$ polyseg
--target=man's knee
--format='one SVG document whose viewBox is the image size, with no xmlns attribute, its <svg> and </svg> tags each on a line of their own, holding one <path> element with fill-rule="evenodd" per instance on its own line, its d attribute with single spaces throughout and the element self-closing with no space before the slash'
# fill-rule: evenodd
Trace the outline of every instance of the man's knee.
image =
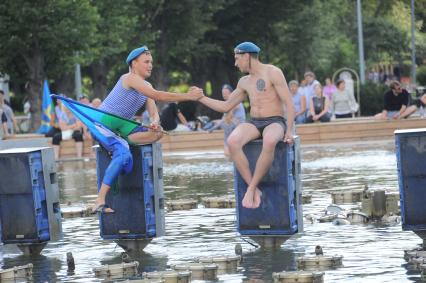
<svg viewBox="0 0 426 283">
<path fill-rule="evenodd" d="M 150 138 L 151 141 L 149 142 L 155 142 L 159 140 L 163 137 L 163 133 L 161 132 L 155 132 L 153 131 L 148 133 L 150 133 L 149 139 Z"/>
<path fill-rule="evenodd" d="M 128 137 L 130 141 L 136 144 L 140 144 L 151 143 L 158 141 L 164 135 L 160 132 L 149 131 L 145 132 L 141 132 L 134 134 L 133 134 Z"/>
<path fill-rule="evenodd" d="M 113 153 L 112 161 L 110 162 L 114 162 L 118 169 L 117 170 L 121 172 L 128 173 L 131 171 L 133 164 L 133 158 L 131 152 L 127 149 L 122 149 L 124 150 L 120 150 Z"/>
<path fill-rule="evenodd" d="M 239 137 L 235 135 L 230 135 L 227 140 L 228 147 L 231 152 L 242 147 L 242 145 Z"/>
<path fill-rule="evenodd" d="M 263 138 L 263 148 L 269 150 L 274 150 L 276 145 L 277 144 L 279 140 L 275 137 L 266 136 L 264 137 Z"/>
<path fill-rule="evenodd" d="M 417 110 L 417 106 L 413 105 L 411 105 L 408 110 L 409 110 L 410 113 L 412 113 L 416 111 Z"/>
<path fill-rule="evenodd" d="M 122 146 L 118 146 L 113 152 L 112 159 L 107 168 L 105 172 L 104 177 L 102 182 L 110 187 L 115 182 L 119 174 L 123 173 L 127 174 L 130 173 L 133 167 L 133 159 L 130 150 Z"/>
<path fill-rule="evenodd" d="M 163 133 L 161 132 L 155 132 L 155 138 L 154 142 L 158 141 L 163 137 Z"/>
</svg>

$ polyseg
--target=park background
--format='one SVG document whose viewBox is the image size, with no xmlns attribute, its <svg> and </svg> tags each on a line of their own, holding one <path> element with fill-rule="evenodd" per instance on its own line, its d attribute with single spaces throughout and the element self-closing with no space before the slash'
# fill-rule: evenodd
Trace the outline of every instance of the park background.
<svg viewBox="0 0 426 283">
<path fill-rule="evenodd" d="M 283 70 L 288 81 L 292 79 L 301 80 L 305 71 L 313 71 L 321 83 L 338 69 L 345 67 L 359 71 L 356 1 L 350 0 L 216 0 L 206 1 L 184 0 L 39 0 L 35 1 L 15 0 L 3 0 L 0 4 L 0 73 L 9 77 L 11 103 L 15 111 L 22 111 L 23 100 L 27 99 L 31 102 L 32 128 L 37 130 L 40 120 L 43 79 L 48 79 L 52 93 L 63 93 L 73 98 L 77 97 L 75 86 L 75 66 L 81 67 L 82 93 L 92 98 L 104 98 L 122 73 L 129 71 L 124 61 L 129 51 L 142 45 L 147 45 L 153 53 L 154 63 L 153 75 L 149 81 L 159 90 L 187 91 L 188 85 L 204 87 L 206 94 L 219 99 L 222 83 L 230 83 L 234 86 L 241 75 L 234 66 L 233 47 L 241 41 L 255 41 L 262 49 L 260 58 L 262 62 L 275 64 Z M 398 79 L 409 78 L 411 67 L 411 20 L 409 0 L 363 0 L 361 4 L 365 56 L 366 74 L 387 66 Z M 415 42 L 417 73 L 417 85 L 426 85 L 426 24 L 426 0 L 415 0 Z M 385 85 L 367 80 L 361 87 L 361 112 L 365 115 L 371 115 L 381 110 Z M 199 110 L 215 119 L 220 115 L 205 109 Z"/>
</svg>

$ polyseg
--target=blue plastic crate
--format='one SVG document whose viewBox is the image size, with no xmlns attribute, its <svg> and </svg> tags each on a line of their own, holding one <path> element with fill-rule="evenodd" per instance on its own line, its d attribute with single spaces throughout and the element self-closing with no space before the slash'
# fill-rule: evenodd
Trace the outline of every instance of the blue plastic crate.
<svg viewBox="0 0 426 283">
<path fill-rule="evenodd" d="M 426 230 L 426 204 L 425 206 L 426 193 L 426 129 L 417 129 L 415 130 L 401 130 L 395 132 L 396 149 L 398 173 L 398 177 L 400 194 L 400 204 L 402 220 L 402 228 L 405 230 L 417 231 Z"/>
<path fill-rule="evenodd" d="M 260 207 L 256 209 L 250 209 L 242 207 L 242 200 L 247 189 L 247 185 L 242 178 L 238 171 L 235 168 L 234 188 L 236 195 L 237 224 L 239 233 L 243 235 L 292 235 L 296 233 L 298 228 L 297 223 L 296 192 L 294 170 L 294 146 L 279 142 L 276 147 L 275 156 L 273 164 L 260 183 L 259 186 L 263 193 L 262 200 Z M 249 161 L 251 171 L 253 172 L 262 148 L 262 140 L 257 140 L 249 143 L 243 149 Z"/>
<path fill-rule="evenodd" d="M 150 238 L 156 236 L 153 173 L 153 159 L 152 144 L 139 146 L 131 146 L 131 151 L 133 158 L 133 167 L 132 172 L 126 175 L 119 175 L 117 182 L 118 192 L 110 191 L 107 196 L 106 201 L 107 205 L 113 208 L 114 213 L 109 213 L 101 214 L 100 219 L 100 234 L 103 239 L 131 239 Z M 110 157 L 107 151 L 100 146 L 97 151 L 97 163 L 98 191 L 105 171 L 110 161 Z"/>
<path fill-rule="evenodd" d="M 15 153 L 4 153 L 0 154 L 0 211 L 2 240 L 4 244 L 13 243 L 35 243 L 44 242 L 50 240 L 48 215 L 47 211 L 45 185 L 43 174 L 42 156 L 40 151 L 24 151 Z"/>
</svg>

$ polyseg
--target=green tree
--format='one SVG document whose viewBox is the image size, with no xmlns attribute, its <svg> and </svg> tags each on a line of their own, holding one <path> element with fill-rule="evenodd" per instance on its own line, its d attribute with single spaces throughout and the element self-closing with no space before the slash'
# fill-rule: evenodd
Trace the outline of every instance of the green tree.
<svg viewBox="0 0 426 283">
<path fill-rule="evenodd" d="M 0 25 L 2 29 L 0 36 L 0 68 L 6 72 L 21 75 L 23 80 L 27 81 L 32 107 L 31 111 L 34 117 L 32 125 L 33 130 L 39 126 L 40 122 L 42 83 L 46 77 L 56 77 L 67 72 L 72 68 L 75 51 L 83 51 L 89 48 L 96 28 L 95 24 L 98 19 L 98 15 L 90 0 L 73 1 L 61 0 L 48 0 L 38 1 L 36 6 L 32 1 L 18 0 L 5 0 L 0 3 Z"/>
<path fill-rule="evenodd" d="M 115 68 L 125 69 L 124 59 L 129 49 L 132 48 L 131 42 L 137 30 L 138 22 L 138 17 L 137 12 L 134 8 L 135 4 L 133 0 L 114 1 L 115 0 L 95 0 L 91 2 L 96 8 L 99 15 L 99 20 L 96 25 L 97 31 L 93 36 L 92 44 L 88 50 L 81 54 L 80 59 L 83 66 L 83 73 L 87 75 L 91 78 L 93 95 L 95 97 L 104 98 L 107 94 L 107 87 L 111 86 L 110 77 L 115 75 L 114 72 Z M 111 81 L 115 81 L 113 77 Z"/>
<path fill-rule="evenodd" d="M 234 66 L 234 59 L 233 48 L 239 43 L 243 41 L 252 41 L 258 44 L 262 48 L 261 55 L 261 60 L 265 62 L 270 62 L 275 58 L 270 54 L 269 49 L 278 44 L 278 36 L 274 27 L 277 22 L 291 17 L 301 1 L 289 0 L 281 1 L 267 0 L 261 1 L 255 0 L 250 2 L 239 0 L 231 0 L 224 3 L 215 13 L 213 17 L 213 24 L 216 28 L 206 33 L 203 41 L 208 43 L 215 47 L 209 53 L 202 57 L 194 58 L 192 66 L 198 66 L 198 68 L 193 68 L 191 72 L 192 79 L 195 77 L 208 79 L 211 83 L 212 89 L 212 96 L 217 99 L 221 99 L 221 87 L 223 83 L 232 83 L 235 87 L 239 75 Z M 208 115 L 216 118 L 221 115 L 209 110 L 204 110 Z"/>
<path fill-rule="evenodd" d="M 170 74 L 173 72 L 192 72 L 194 66 L 193 62 L 194 58 L 201 58 L 205 56 L 215 49 L 215 45 L 203 40 L 206 33 L 214 29 L 212 22 L 212 18 L 215 11 L 221 7 L 223 0 L 216 0 L 207 2 L 187 0 L 178 1 L 174 0 L 163 0 L 161 7 L 158 7 L 156 16 L 151 19 L 149 32 L 155 35 L 154 43 L 155 45 L 154 52 L 156 64 L 153 75 L 153 81 L 159 89 L 167 89 L 170 84 Z M 201 83 L 204 81 L 195 76 L 191 79 L 197 83 Z"/>
<path fill-rule="evenodd" d="M 352 13 L 353 9 L 345 0 L 335 0 L 325 1 L 315 0 L 308 4 L 302 5 L 298 7 L 290 18 L 277 24 L 277 32 L 280 38 L 279 44 L 281 48 L 277 52 L 278 64 L 282 66 L 287 72 L 289 78 L 300 79 L 305 71 L 314 71 L 318 77 L 322 78 L 332 75 L 332 70 L 344 66 L 353 68 L 354 61 L 354 44 L 347 35 L 353 33 L 353 17 Z"/>
</svg>

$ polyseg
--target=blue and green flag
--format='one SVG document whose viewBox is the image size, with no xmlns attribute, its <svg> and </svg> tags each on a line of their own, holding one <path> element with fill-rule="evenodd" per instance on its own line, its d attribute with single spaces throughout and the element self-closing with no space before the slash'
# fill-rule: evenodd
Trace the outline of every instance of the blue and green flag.
<svg viewBox="0 0 426 283">
<path fill-rule="evenodd" d="M 84 124 L 99 143 L 109 151 L 112 151 L 112 147 L 114 143 L 118 143 L 125 144 L 128 148 L 128 136 L 133 130 L 142 125 L 135 121 L 126 119 L 121 117 L 81 103 L 71 99 L 56 95 L 51 95 L 52 98 L 58 99 Z"/>
<path fill-rule="evenodd" d="M 52 118 L 52 114 L 54 110 L 53 103 L 50 94 L 50 92 L 47 80 L 44 80 L 43 86 L 42 105 L 41 125 L 37 131 L 37 133 L 45 134 L 50 130 L 51 126 L 50 127 L 50 122 Z"/>
</svg>

